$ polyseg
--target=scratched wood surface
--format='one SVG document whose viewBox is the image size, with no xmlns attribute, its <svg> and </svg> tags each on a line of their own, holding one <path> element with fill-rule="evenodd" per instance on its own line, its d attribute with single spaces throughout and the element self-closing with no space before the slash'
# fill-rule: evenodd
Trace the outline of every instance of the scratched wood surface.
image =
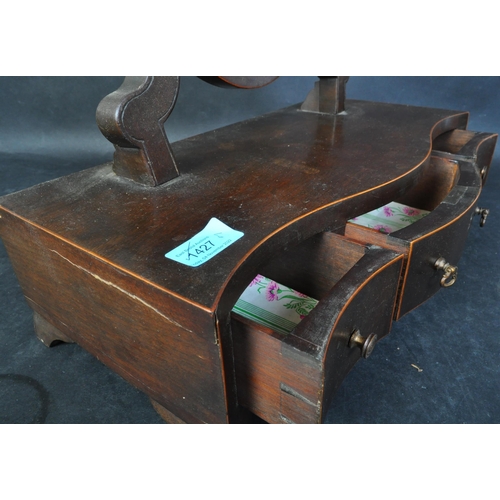
<svg viewBox="0 0 500 500">
<path fill-rule="evenodd" d="M 166 294 L 162 294 L 148 283 L 121 272 L 112 266 L 46 232 L 8 214 L 0 219 L 1 224 L 9 228 L 2 238 L 29 306 L 51 326 L 50 340 L 70 340 L 78 344 L 133 385 L 188 423 L 217 423 L 226 421 L 226 404 L 223 375 L 214 317 L 196 308 L 181 307 Z M 178 310 L 180 322 L 171 319 L 173 309 Z"/>
<path fill-rule="evenodd" d="M 171 144 L 180 176 L 154 189 L 116 175 L 111 164 L 102 165 L 7 196 L 0 199 L 0 232 L 25 294 L 33 309 L 70 339 L 76 341 L 174 415 L 187 422 L 229 422 L 239 420 L 230 312 L 238 297 L 263 264 L 320 232 L 342 229 L 347 220 L 401 196 L 420 179 L 429 160 L 434 136 L 467 125 L 468 113 L 347 100 L 345 113 L 336 116 L 302 111 L 296 106 Z M 214 216 L 245 236 L 201 266 L 194 269 L 165 258 L 165 254 L 199 232 Z M 293 350 L 309 351 L 315 345 L 321 348 L 311 356 L 325 359 L 332 329 L 326 326 L 314 332 L 307 327 L 319 319 L 319 315 L 304 323 L 287 344 Z M 335 366 L 342 377 L 349 364 Z M 290 394 L 280 394 L 285 404 Z"/>
<path fill-rule="evenodd" d="M 161 186 L 151 189 L 115 175 L 110 165 L 97 167 L 2 198 L 1 207 L 95 255 L 125 272 L 131 273 L 205 309 L 214 310 L 229 279 L 246 262 L 264 259 L 278 248 L 301 241 L 329 227 L 340 226 L 348 219 L 398 197 L 419 177 L 422 165 L 429 159 L 432 137 L 452 128 L 465 127 L 468 114 L 448 111 L 347 100 L 346 115 L 333 116 L 299 111 L 293 107 L 172 144 L 181 176 Z M 167 259 L 163 255 L 202 230 L 213 216 L 246 235 L 200 268 L 191 268 Z M 234 283 L 241 292 L 251 278 L 251 269 Z"/>
</svg>

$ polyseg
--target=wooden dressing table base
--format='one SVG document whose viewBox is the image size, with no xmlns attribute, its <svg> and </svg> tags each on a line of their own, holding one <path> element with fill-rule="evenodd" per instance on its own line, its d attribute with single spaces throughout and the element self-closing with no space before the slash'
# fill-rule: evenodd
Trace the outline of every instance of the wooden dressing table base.
<svg viewBox="0 0 500 500">
<path fill-rule="evenodd" d="M 295 106 L 169 145 L 174 163 L 169 163 L 170 180 L 154 187 L 137 181 L 151 179 L 138 162 L 147 158 L 117 137 L 119 128 L 106 130 L 106 136 L 121 144 L 116 163 L 134 155 L 136 170 L 106 164 L 0 198 L 0 232 L 28 303 L 35 312 L 35 333 L 46 346 L 57 341 L 76 342 L 147 395 L 164 420 L 174 423 L 219 423 L 248 421 L 248 411 L 271 423 L 321 423 L 336 389 L 356 362 L 370 353 L 377 340 L 389 334 L 391 322 L 440 290 L 444 272 L 435 264 L 441 257 L 456 266 L 491 162 L 497 135 L 466 132 L 468 113 L 347 100 L 344 112 L 337 106 L 323 113 L 310 104 L 323 95 L 319 88 L 303 108 Z M 260 273 L 319 300 L 317 307 L 287 336 L 241 319 L 230 311 L 245 288 Z M 201 231 L 213 216 L 245 236 L 199 267 L 190 267 L 165 258 L 165 254 Z M 431 210 L 431 214 L 405 229 L 384 237 L 370 230 L 354 229 L 346 221 L 392 201 L 405 200 L 405 195 L 418 208 Z M 336 86 L 332 95 L 343 94 Z"/>
</svg>

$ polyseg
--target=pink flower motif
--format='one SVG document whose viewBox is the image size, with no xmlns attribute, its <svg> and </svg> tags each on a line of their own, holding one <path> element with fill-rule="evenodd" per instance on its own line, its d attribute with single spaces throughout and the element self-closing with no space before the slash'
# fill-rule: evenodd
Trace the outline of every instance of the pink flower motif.
<svg viewBox="0 0 500 500">
<path fill-rule="evenodd" d="M 268 285 L 266 289 L 266 297 L 267 301 L 271 301 L 278 300 L 278 292 L 279 288 L 277 283 L 273 281 L 271 281 Z"/>
<path fill-rule="evenodd" d="M 393 209 L 391 207 L 385 206 L 383 209 L 384 215 L 387 217 L 392 217 L 394 214 Z"/>
<path fill-rule="evenodd" d="M 420 214 L 420 210 L 414 209 L 410 207 L 404 207 L 403 210 L 406 215 L 411 216 L 416 216 Z"/>
<path fill-rule="evenodd" d="M 258 274 L 252 281 L 249 286 L 250 287 L 252 286 L 260 283 L 260 281 L 263 277 L 262 275 Z"/>
<path fill-rule="evenodd" d="M 387 226 L 385 225 L 380 224 L 376 225 L 372 228 L 380 232 L 385 234 L 389 234 L 391 233 L 391 229 Z"/>
</svg>

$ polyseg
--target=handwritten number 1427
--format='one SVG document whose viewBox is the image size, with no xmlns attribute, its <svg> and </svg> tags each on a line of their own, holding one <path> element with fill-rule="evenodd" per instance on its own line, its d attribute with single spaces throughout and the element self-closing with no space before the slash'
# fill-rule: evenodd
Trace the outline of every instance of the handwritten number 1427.
<svg viewBox="0 0 500 500">
<path fill-rule="evenodd" d="M 187 260 L 189 261 L 191 257 L 198 257 L 208 251 L 215 246 L 211 241 L 207 241 L 206 243 L 202 244 L 200 244 L 197 248 L 193 249 L 190 247 L 188 247 L 188 253 Z"/>
</svg>

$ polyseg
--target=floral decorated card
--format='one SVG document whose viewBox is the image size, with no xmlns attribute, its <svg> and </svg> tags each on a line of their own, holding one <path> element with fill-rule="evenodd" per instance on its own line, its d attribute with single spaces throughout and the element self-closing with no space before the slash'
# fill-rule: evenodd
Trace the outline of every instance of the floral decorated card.
<svg viewBox="0 0 500 500">
<path fill-rule="evenodd" d="M 299 322 L 317 305 L 318 301 L 261 275 L 257 275 L 240 297 L 232 310 L 240 315 L 279 332 L 287 334 L 292 331 Z"/>
<path fill-rule="evenodd" d="M 386 235 L 406 227 L 427 215 L 429 211 L 418 209 L 394 202 L 391 203 L 360 216 L 349 220 L 349 222 L 376 230 Z"/>
</svg>

